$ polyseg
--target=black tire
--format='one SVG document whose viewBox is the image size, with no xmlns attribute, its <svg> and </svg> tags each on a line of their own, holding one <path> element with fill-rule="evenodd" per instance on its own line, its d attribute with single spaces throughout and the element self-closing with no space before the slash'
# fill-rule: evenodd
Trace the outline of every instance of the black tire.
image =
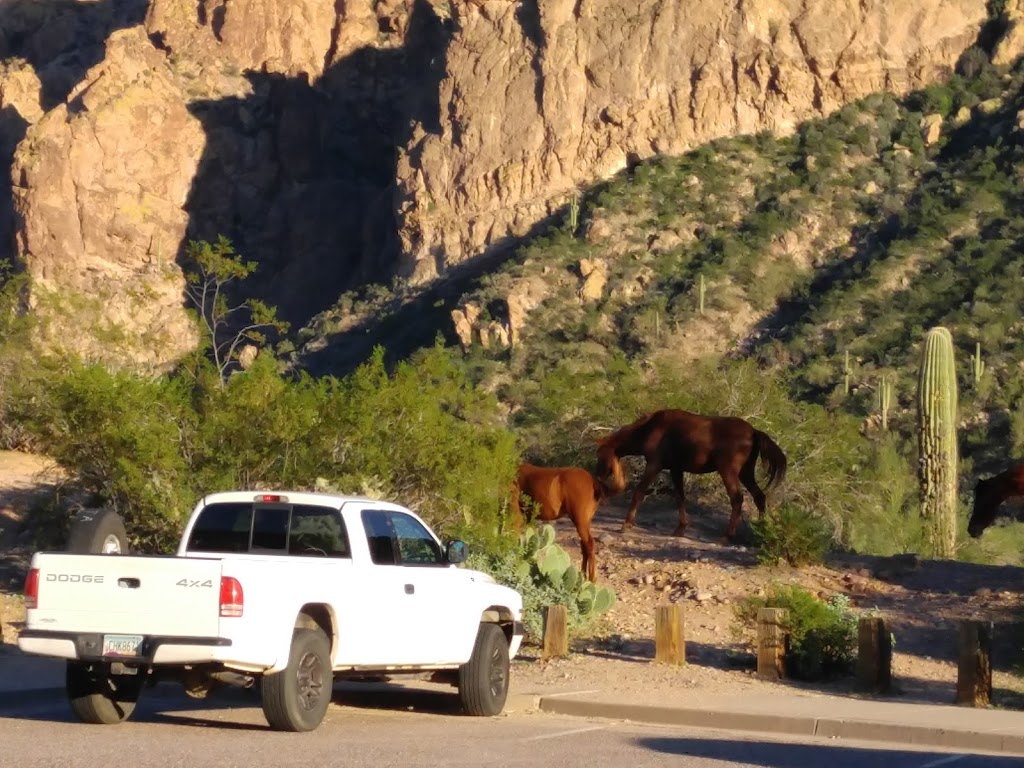
<svg viewBox="0 0 1024 768">
<path fill-rule="evenodd" d="M 299 628 L 294 631 L 288 666 L 281 672 L 263 675 L 261 679 L 262 709 L 269 724 L 274 730 L 300 732 L 314 730 L 322 721 L 332 698 L 333 686 L 333 675 L 329 639 L 322 629 Z"/>
<path fill-rule="evenodd" d="M 112 554 L 128 553 L 128 542 L 124 523 L 120 516 L 108 509 L 83 509 L 71 521 L 66 549 L 67 552 L 83 554 L 95 553 Z"/>
<path fill-rule="evenodd" d="M 505 634 L 498 625 L 487 623 L 481 623 L 470 660 L 458 669 L 458 687 L 461 703 L 466 713 L 473 716 L 495 716 L 503 710 L 507 696 L 509 684 L 509 646 Z"/>
<path fill-rule="evenodd" d="M 145 676 L 140 672 L 135 675 L 111 675 L 100 665 L 68 661 L 66 668 L 66 690 L 73 713 L 82 723 L 109 725 L 121 723 L 132 715 L 140 695 Z"/>
</svg>

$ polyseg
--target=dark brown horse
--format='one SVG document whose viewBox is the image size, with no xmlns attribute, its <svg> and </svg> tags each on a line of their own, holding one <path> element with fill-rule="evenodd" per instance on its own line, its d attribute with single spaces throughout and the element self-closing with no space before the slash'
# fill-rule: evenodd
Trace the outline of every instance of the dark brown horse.
<svg viewBox="0 0 1024 768">
<path fill-rule="evenodd" d="M 669 471 L 677 494 L 679 523 L 673 535 L 683 536 L 687 523 L 684 488 L 684 472 L 703 474 L 717 471 L 721 476 L 731 503 L 732 513 L 725 535 L 728 540 L 734 538 L 742 513 L 743 496 L 740 483 L 749 490 L 760 515 L 765 513 L 766 493 L 784 480 L 787 466 L 786 455 L 771 438 L 739 417 L 705 416 L 677 409 L 663 409 L 644 416 L 598 441 L 597 477 L 614 493 L 621 493 L 627 488 L 620 460 L 622 456 L 644 456 L 646 463 L 645 469 L 634 491 L 628 512 L 622 526 L 622 532 L 633 526 L 638 507 L 651 483 L 664 468 Z M 763 491 L 755 481 L 755 469 L 759 457 L 767 465 L 768 481 Z"/>
<path fill-rule="evenodd" d="M 977 538 L 995 521 L 999 504 L 1011 497 L 1024 496 L 1024 463 L 1019 463 L 992 477 L 985 479 L 979 479 L 975 486 L 973 511 L 968 525 L 968 532 L 971 537 Z"/>
<path fill-rule="evenodd" d="M 591 521 L 606 490 L 588 470 L 575 467 L 541 467 L 523 463 L 519 468 L 511 497 L 511 506 L 517 529 L 521 528 L 523 519 L 519 501 L 520 493 L 524 493 L 540 506 L 539 519 L 543 521 L 552 521 L 566 515 L 574 524 L 579 535 L 582 554 L 582 569 L 592 583 L 596 581 L 595 541 L 590 530 Z"/>
</svg>

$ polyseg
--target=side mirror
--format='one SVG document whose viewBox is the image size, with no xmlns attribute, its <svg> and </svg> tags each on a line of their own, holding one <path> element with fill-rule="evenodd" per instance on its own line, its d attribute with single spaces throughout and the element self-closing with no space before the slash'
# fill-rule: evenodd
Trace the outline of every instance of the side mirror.
<svg viewBox="0 0 1024 768">
<path fill-rule="evenodd" d="M 453 540 L 447 543 L 445 556 L 448 563 L 457 564 L 462 562 L 466 559 L 468 552 L 466 544 L 460 540 Z"/>
</svg>

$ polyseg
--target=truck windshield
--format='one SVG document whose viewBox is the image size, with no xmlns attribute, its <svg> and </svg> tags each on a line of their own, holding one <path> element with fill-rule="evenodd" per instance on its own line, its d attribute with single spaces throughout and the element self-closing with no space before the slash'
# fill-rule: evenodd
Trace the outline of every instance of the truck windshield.
<svg viewBox="0 0 1024 768">
<path fill-rule="evenodd" d="M 311 505 L 269 505 L 240 502 L 210 504 L 202 510 L 192 529 L 187 547 L 190 552 L 251 552 L 328 557 L 350 557 L 348 537 L 339 510 L 330 507 Z"/>
</svg>

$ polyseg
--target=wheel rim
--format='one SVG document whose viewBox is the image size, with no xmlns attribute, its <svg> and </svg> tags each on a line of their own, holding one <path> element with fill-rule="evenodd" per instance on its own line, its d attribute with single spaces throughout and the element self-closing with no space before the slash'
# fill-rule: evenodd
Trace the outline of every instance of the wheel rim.
<svg viewBox="0 0 1024 768">
<path fill-rule="evenodd" d="M 111 534 L 106 537 L 103 542 L 101 548 L 101 554 L 120 554 L 121 552 L 120 539 L 115 535 Z"/>
<path fill-rule="evenodd" d="M 507 683 L 507 677 L 501 648 L 495 648 L 492 652 L 490 663 L 489 676 L 489 686 L 492 697 L 498 698 L 504 693 Z"/>
<path fill-rule="evenodd" d="M 299 702 L 303 709 L 307 711 L 315 709 L 323 694 L 324 680 L 323 666 L 319 657 L 312 653 L 305 653 L 298 664 L 297 677 Z"/>
</svg>

